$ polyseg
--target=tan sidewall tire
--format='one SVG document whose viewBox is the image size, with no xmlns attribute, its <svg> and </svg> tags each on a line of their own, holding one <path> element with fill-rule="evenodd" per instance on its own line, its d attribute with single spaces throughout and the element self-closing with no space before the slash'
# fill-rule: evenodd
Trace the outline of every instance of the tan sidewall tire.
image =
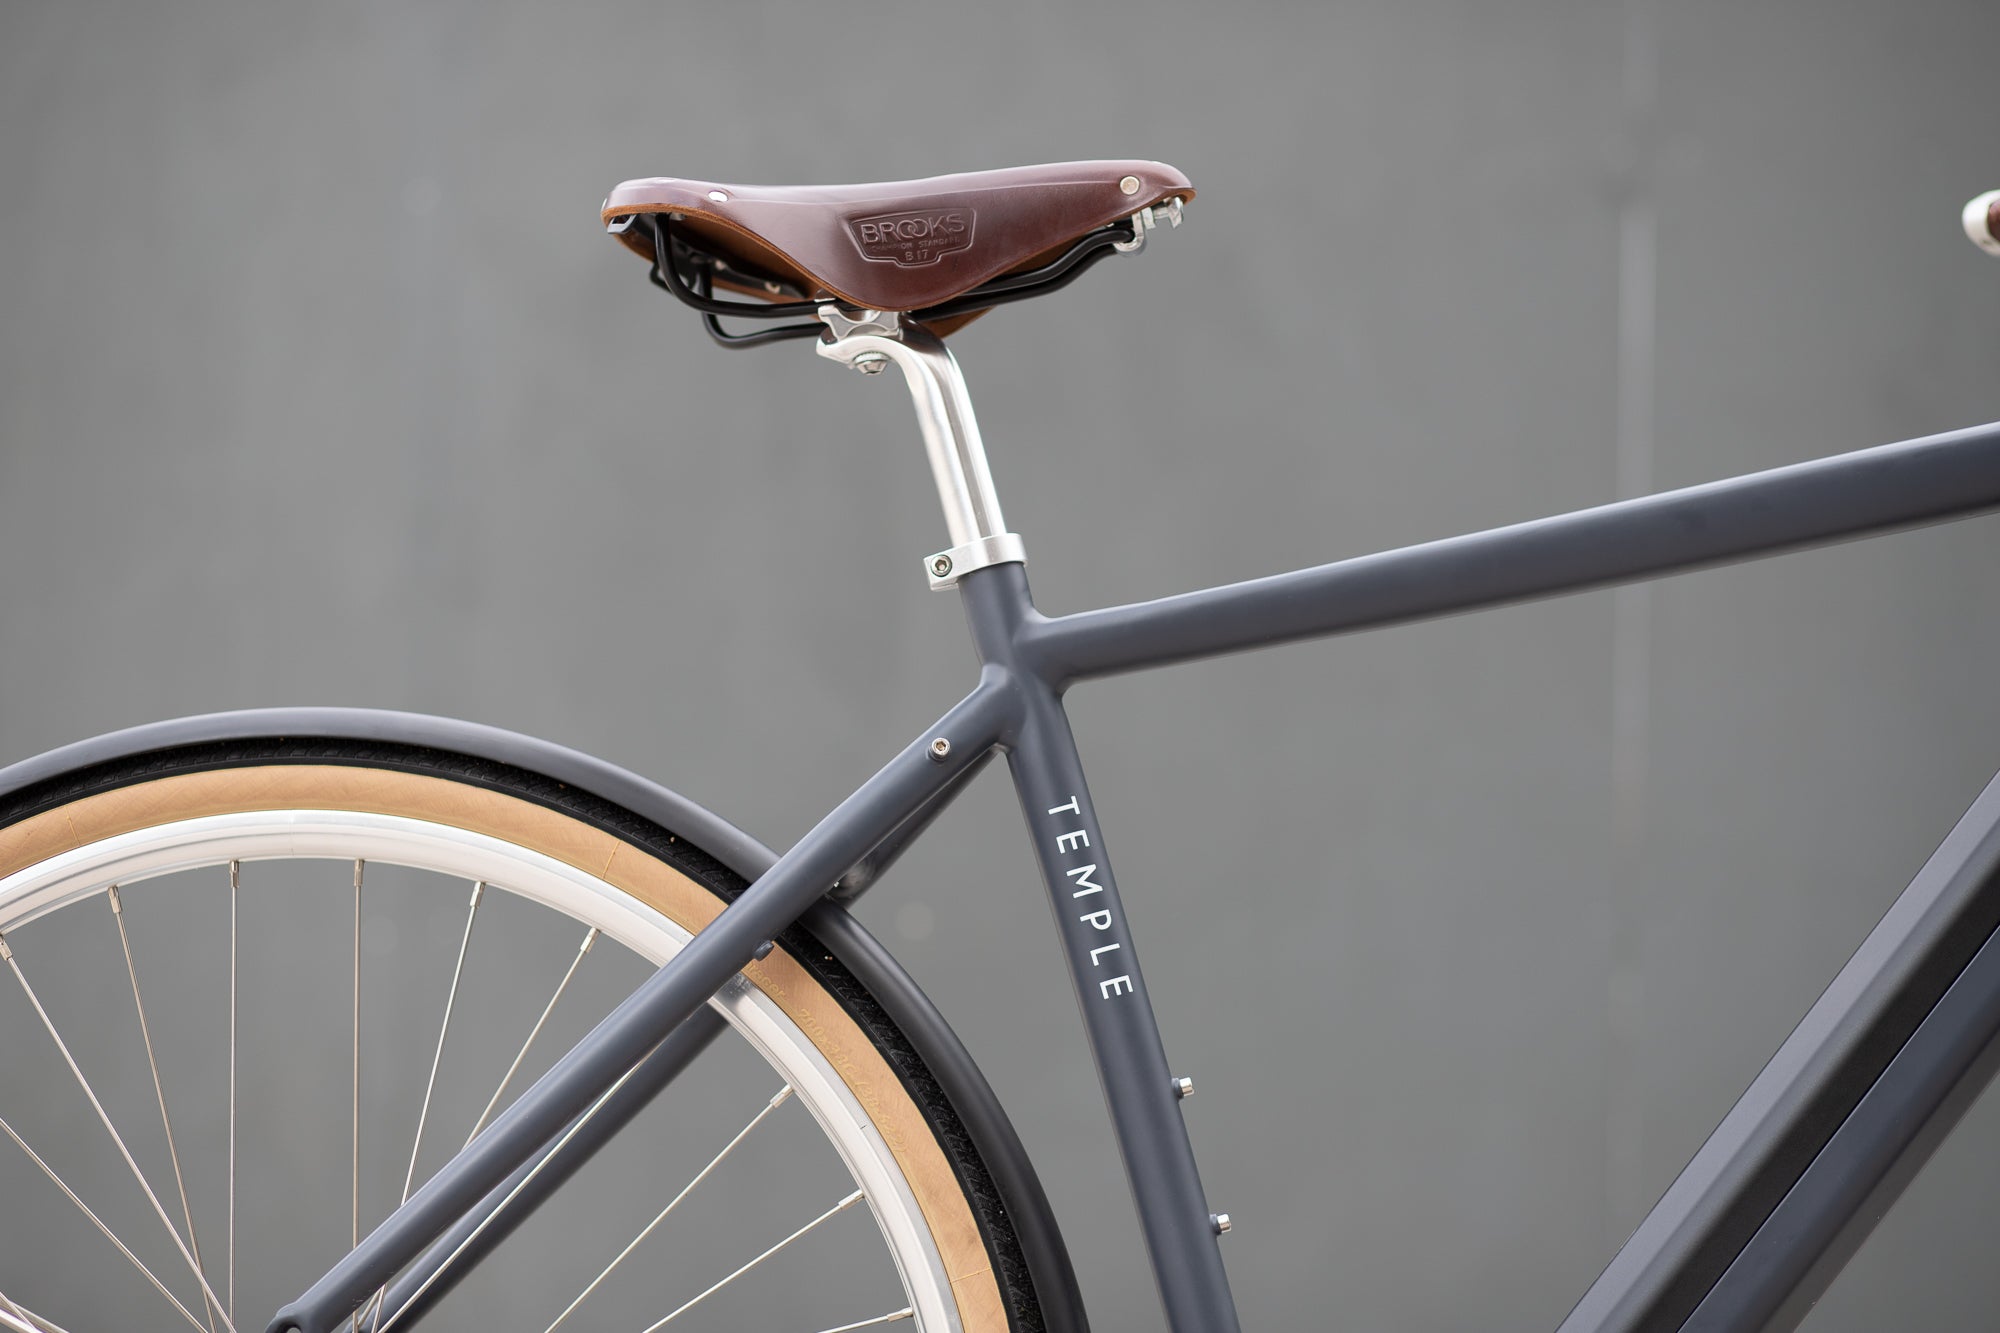
<svg viewBox="0 0 2000 1333">
<path fill-rule="evenodd" d="M 589 873 L 660 912 L 691 933 L 703 929 L 725 906 L 711 889 L 637 846 L 582 820 L 514 795 L 435 776 L 359 766 L 274 763 L 170 776 L 85 796 L 0 829 L 0 877 L 106 838 L 181 820 L 254 811 L 319 809 L 401 816 L 470 831 L 527 848 Z M 1010 1325 L 989 1254 L 955 1172 L 928 1121 L 876 1047 L 843 1006 L 783 947 L 745 969 L 745 975 L 778 1005 L 841 1077 L 871 1119 L 912 1190 L 942 1258 L 966 1333 L 1005 1333 Z"/>
</svg>

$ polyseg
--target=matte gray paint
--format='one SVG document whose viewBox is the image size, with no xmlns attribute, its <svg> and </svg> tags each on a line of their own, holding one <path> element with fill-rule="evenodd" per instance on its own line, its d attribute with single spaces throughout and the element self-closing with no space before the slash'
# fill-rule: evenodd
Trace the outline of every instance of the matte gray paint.
<svg viewBox="0 0 2000 1333">
<path fill-rule="evenodd" d="M 493 1125 L 271 1325 L 271 1333 L 327 1333 L 477 1200 L 495 1188 L 750 960 L 758 944 L 792 924 L 837 878 L 898 832 L 918 832 L 952 782 L 1004 743 L 1067 949 L 1069 966 L 1169 1321 L 1179 1333 L 1234 1326 L 1235 1312 L 1152 1008 L 1106 857 L 1101 903 L 1126 954 L 1131 1004 L 1094 1004 L 1092 941 L 1067 921 L 1068 881 L 1036 813 L 1071 798 L 1093 842 L 1102 839 L 1057 691 L 1086 664 L 1129 669 L 1330 632 L 1361 621 L 1346 599 L 1364 602 L 1380 588 L 1399 590 L 1412 606 L 1387 622 L 1583 588 L 1972 513 L 2000 504 L 2000 425 L 1912 441 L 1356 562 L 1373 576 L 1344 587 L 1335 565 L 1066 623 L 1035 617 L 1022 568 L 1014 563 L 976 572 L 961 583 L 972 635 L 985 668 L 979 688 L 835 810 L 692 943 L 584 1039 Z M 1485 585 L 1432 568 L 1440 547 L 1492 580 Z M 952 742 L 942 759 L 929 746 L 940 736 Z M 1036 642 L 1058 649 L 1029 657 Z M 1739 1194 L 1723 1212 L 1747 1206 Z"/>
<path fill-rule="evenodd" d="M 1371 608 L 1383 623 L 1543 595 L 1979 511 L 2000 502 L 2000 427 L 1984 427 L 1858 453 L 1351 563 L 1371 576 L 1346 583 L 1335 565 L 1101 615 L 1050 620 L 1035 615 L 1020 565 L 977 571 L 961 584 L 974 643 L 985 666 L 980 687 L 842 804 L 588 1036 L 313 1288 L 274 1319 L 271 1333 L 326 1333 L 526 1164 L 618 1078 L 684 1022 L 769 939 L 800 918 L 836 880 L 886 842 L 908 843 L 994 745 L 1005 745 L 1063 937 L 1074 984 L 1170 1323 L 1185 1332 L 1234 1326 L 1235 1312 L 1155 1019 L 1107 857 L 1099 855 L 1101 898 L 1123 950 L 1130 1003 L 1093 1003 L 1092 938 L 1067 921 L 1069 882 L 1036 813 L 1071 799 L 1092 844 L 1102 839 L 1057 691 L 1078 673 L 1140 667 L 1319 634 L 1365 622 L 1348 603 L 1396 589 L 1409 603 L 1403 610 Z M 0 791 L 22 790 L 106 758 L 247 724 L 242 718 L 160 725 L 144 735 L 100 738 L 0 772 Z M 389 717 L 360 725 L 448 735 L 456 724 Z M 578 755 L 549 759 L 617 786 L 616 773 Z M 1439 549 L 1491 580 L 1484 584 L 1435 568 Z M 533 748 L 521 739 L 482 734 L 476 742 L 514 751 Z M 1724 1218 L 1743 1206 L 1740 1189 L 1722 1207 Z M 942 760 L 929 746 L 939 736 L 953 743 Z M 687 821 L 720 823 L 690 810 Z"/>
<path fill-rule="evenodd" d="M 1021 662 L 1025 627 L 1034 610 L 1021 565 L 1005 564 L 974 572 L 959 583 L 972 635 L 986 669 L 1001 668 L 1017 691 L 1019 714 L 1007 739 L 1010 769 L 1026 827 L 1044 877 L 1052 911 L 1167 1320 L 1176 1333 L 1233 1333 L 1239 1325 L 1215 1231 L 1141 965 L 1071 731 L 1053 682 L 1038 677 Z M 1078 908 L 1110 916 L 1108 929 L 1080 921 Z M 1118 946 L 1109 966 L 1102 966 L 1093 948 Z M 1070 872 L 1083 863 L 1095 868 L 1086 879 L 1071 879 Z M 1111 975 L 1123 979 L 1113 995 L 1100 988 Z M 1058 837 L 1070 837 L 1074 861 L 1066 860 Z M 1082 883 L 1092 890 L 1079 901 Z"/>
<path fill-rule="evenodd" d="M 964 741 L 943 763 L 929 756 L 930 732 L 910 745 L 822 821 L 673 958 L 603 1020 L 458 1154 L 301 1297 L 277 1312 L 269 1333 L 330 1333 L 398 1271 L 519 1167 L 753 959 L 761 946 L 798 920 L 832 883 L 965 766 L 996 742 L 1008 713 L 1006 691 L 989 681 L 940 719 L 939 727 Z"/>
<path fill-rule="evenodd" d="M 86 1 L 6 11 L 5 78 L 0 466 L 8 756 L 145 718 L 299 698 L 391 704 L 518 724 L 660 775 L 783 846 L 943 705 L 964 659 L 957 607 L 922 591 L 907 562 L 937 545 L 929 486 L 899 399 L 799 354 L 723 356 L 592 225 L 605 183 L 655 171 L 830 182 L 1128 150 L 1177 162 L 1204 190 L 1188 225 L 1052 301 L 994 315 L 955 339 L 1051 610 L 1130 601 L 1628 495 L 1611 453 L 1617 204 L 1635 196 L 1659 217 L 1654 485 L 1673 486 L 1993 416 L 1994 274 L 1950 216 L 1993 167 L 1987 104 L 1999 12 L 1983 1 L 1654 5 L 1655 132 L 1624 134 L 1622 7 L 1568 2 L 1040 6 L 732 6 L 135 6 Z M 1547 1330 L 1613 1252 L 1990 772 L 1999 729 L 1990 580 L 2000 527 L 1986 521 L 1651 588 L 1652 641 L 1613 664 L 1610 594 L 1252 659 L 1151 676 L 1069 701 L 1147 954 L 1207 1181 L 1237 1218 L 1229 1259 L 1246 1319 L 1269 1329 L 1313 1326 L 1329 1289 L 1364 1328 Z M 1161 1327 L 1012 803 L 985 783 L 861 907 L 964 1031 L 1036 1147 L 1099 1301 L 1138 1329 Z M 1992 1097 L 1813 1319 L 1820 1329 L 1975 1325 L 1994 1306 Z M 1614 813 L 1633 840 L 1612 859 L 1612 682 L 1651 709 L 1646 787 Z M 876 70 L 885 61 L 934 115 L 883 132 L 879 106 L 772 69 Z M 17 1229 L 7 1239 L 23 1264 L 62 1262 L 66 1250 Z M 1022 959 L 1018 974 L 963 965 L 967 939 Z M 85 206 L 115 180 L 147 217 Z M 801 568 L 779 534 L 812 530 L 824 555 Z"/>
<path fill-rule="evenodd" d="M 1637 1330 L 1680 1327 L 1808 1168 L 1815 1169 L 1836 1131 L 1877 1151 L 1899 1145 L 1894 1136 L 1920 1127 L 1920 1119 L 1858 1135 L 1842 1127 L 1921 1025 L 1927 1024 L 1961 971 L 1986 944 L 2000 915 L 2000 777 L 1983 791 L 1566 1319 L 1560 1333 L 1633 1333 Z M 1805 1236 L 1774 1247 L 1769 1236 L 1757 1242 L 1791 1264 L 1811 1260 L 1819 1253 Z M 1836 1228 L 1862 1204 L 1850 1198 L 1844 1210 L 1830 1207 L 1824 1222 Z M 1888 1207 L 1886 1198 L 1860 1219 L 1872 1225 Z M 1935 1145 L 1934 1137 L 1914 1158 L 1919 1163 Z"/>
<path fill-rule="evenodd" d="M 1975 514 L 2000 506 L 2000 423 L 1853 452 L 1496 529 L 1150 602 L 1030 622 L 1023 648 L 1040 671 L 1059 684 L 1309 638 L 1404 623 L 1725 563 Z"/>
<path fill-rule="evenodd" d="M 1990 1080 L 2000 1060 L 2000 937 L 1989 937 L 1977 955 L 1683 1327 L 1691 1333 L 1753 1333 L 1794 1328 Z"/>
</svg>

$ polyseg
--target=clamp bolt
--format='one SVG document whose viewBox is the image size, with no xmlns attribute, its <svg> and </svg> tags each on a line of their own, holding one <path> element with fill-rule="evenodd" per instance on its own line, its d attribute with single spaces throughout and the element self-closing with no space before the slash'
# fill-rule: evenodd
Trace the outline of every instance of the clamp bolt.
<svg viewBox="0 0 2000 1333">
<path fill-rule="evenodd" d="M 930 565 L 931 573 L 936 577 L 942 578 L 950 574 L 953 568 L 953 562 L 949 556 L 941 554 L 932 558 Z"/>
<path fill-rule="evenodd" d="M 1184 1100 L 1190 1097 L 1195 1089 L 1191 1077 L 1181 1076 L 1173 1079 L 1173 1088 L 1178 1099 Z"/>
<path fill-rule="evenodd" d="M 929 747 L 930 754 L 934 761 L 942 761 L 950 754 L 952 746 L 949 740 L 944 737 L 938 737 L 932 741 Z"/>
<path fill-rule="evenodd" d="M 888 358 L 884 353 L 870 351 L 857 354 L 850 364 L 856 370 L 867 375 L 873 375 L 881 373 L 888 363 Z"/>
<path fill-rule="evenodd" d="M 1211 1223 L 1214 1230 L 1217 1235 L 1225 1234 L 1231 1230 L 1233 1224 L 1229 1214 L 1225 1212 L 1211 1214 Z"/>
</svg>

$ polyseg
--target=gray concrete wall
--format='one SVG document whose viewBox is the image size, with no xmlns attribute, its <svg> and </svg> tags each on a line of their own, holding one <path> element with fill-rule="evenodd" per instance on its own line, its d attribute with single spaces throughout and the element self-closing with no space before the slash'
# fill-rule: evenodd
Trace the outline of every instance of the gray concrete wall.
<svg viewBox="0 0 2000 1333">
<path fill-rule="evenodd" d="M 838 374 L 800 348 L 725 355 L 595 228 L 595 204 L 619 178 L 659 173 L 780 182 L 891 178 L 1063 157 L 1152 155 L 1185 168 L 1201 191 L 1186 227 L 1049 301 L 995 313 L 955 340 L 1046 610 L 1154 596 L 1994 418 L 2000 270 L 1956 235 L 1958 203 L 1999 181 L 1990 118 L 2000 11 L 1979 2 L 1600 5 L 1561 0 L 1105 5 L 139 4 L 11 2 L 0 22 L 0 759 L 155 717 L 247 705 L 321 701 L 439 711 L 549 736 L 649 773 L 783 846 L 964 689 L 969 664 L 954 600 L 924 592 L 912 562 L 941 538 L 902 392 Z M 1552 1328 L 2000 761 L 1992 519 L 1747 567 L 1079 689 L 1073 709 L 1175 1063 L 1200 1083 L 1189 1117 L 1248 1328 Z M 1102 1329 L 1162 1327 L 1012 796 L 989 780 L 862 907 L 987 1065 L 1045 1172 Z M 1990 1327 L 2000 1111 L 1982 1105 L 1812 1318 L 1813 1330 Z"/>
</svg>

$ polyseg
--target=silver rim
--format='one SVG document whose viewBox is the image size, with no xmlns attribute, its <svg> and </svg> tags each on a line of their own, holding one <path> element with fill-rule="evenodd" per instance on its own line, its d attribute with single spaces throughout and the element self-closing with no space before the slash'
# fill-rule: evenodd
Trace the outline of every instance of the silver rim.
<svg viewBox="0 0 2000 1333">
<path fill-rule="evenodd" d="M 112 1174 L 84 1182 L 8 1118 L 22 1090 L 13 1076 L 0 1081 L 0 1149 L 48 1180 L 47 1202 L 5 1209 L 9 1219 L 59 1208 L 87 1221 L 98 1240 L 92 1258 L 141 1274 L 153 1291 L 153 1310 L 206 1333 L 259 1328 L 267 1312 L 237 1307 L 238 1181 L 272 1168 L 245 1153 L 239 1173 L 238 1130 L 261 1112 L 257 1079 L 238 1070 L 238 910 L 272 861 L 303 862 L 344 897 L 349 866 L 353 867 L 353 1047 L 335 1060 L 346 1074 L 351 1055 L 352 1142 L 339 1144 L 339 1157 L 349 1160 L 349 1197 L 338 1199 L 343 1230 L 358 1236 L 381 1220 L 364 1207 L 363 1097 L 372 1073 L 362 1067 L 364 921 L 387 906 L 365 896 L 364 865 L 421 872 L 433 893 L 456 879 L 463 922 L 455 955 L 424 966 L 451 970 L 442 1015 L 411 1013 L 406 1021 L 435 1027 L 436 1043 L 424 1042 L 428 1073 L 415 1072 L 424 1093 L 406 1155 L 394 1152 L 403 1197 L 436 1166 L 470 1133 L 432 1111 L 449 1042 L 468 1021 L 459 988 L 484 902 L 498 894 L 567 917 L 583 940 L 506 1072 L 470 1128 L 473 1134 L 529 1082 L 524 1063 L 597 940 L 608 939 L 655 967 L 675 954 L 690 937 L 676 922 L 598 878 L 534 851 L 463 829 L 400 816 L 320 810 L 225 814 L 156 826 L 92 843 L 0 879 L 0 952 L 13 992 L 12 1041 L 31 1029 L 56 1054 L 70 1082 L 35 1076 L 37 1100 L 63 1102 L 81 1123 L 72 1136 L 124 1165 L 117 1223 L 105 1195 Z M 696 1290 L 648 1295 L 660 1312 L 633 1332 L 699 1327 L 723 1303 L 710 1296 L 785 1285 L 778 1256 L 865 1201 L 902 1293 L 900 1307 L 815 1312 L 804 1333 L 900 1324 L 933 1332 L 960 1329 L 948 1276 L 906 1178 L 864 1108 L 815 1046 L 771 998 L 739 975 L 712 1003 L 783 1086 L 659 1212 L 635 1235 L 610 1241 L 590 1279 L 561 1300 L 548 1329 L 604 1325 L 597 1319 L 571 1321 L 606 1282 L 658 1259 L 658 1236 L 747 1136 L 793 1099 L 805 1107 L 850 1180 L 846 1194 L 806 1213 L 783 1235 L 745 1241 L 737 1258 Z M 208 913 L 227 895 L 226 939 L 229 1012 L 200 1018 L 228 1048 L 227 1109 L 227 1187 L 218 1191 L 210 1161 L 198 1181 L 182 1169 L 190 1135 L 172 1118 L 195 1110 L 171 1058 L 156 1057 L 156 1035 L 186 1028 L 152 1012 L 142 981 L 162 969 L 142 930 L 128 930 L 125 903 L 159 892 L 147 906 L 154 924 L 197 909 L 163 906 L 167 884 L 211 895 L 199 909 Z M 66 965 L 40 947 L 60 922 L 73 938 L 100 912 L 115 920 L 123 974 L 98 975 L 96 1005 L 109 1012 L 123 991 L 125 1064 L 133 1064 L 129 1027 L 137 1026 L 154 1103 L 142 1129 L 132 1097 L 108 1111 L 91 1079 L 106 1080 L 107 1058 L 73 1038 L 110 1021 L 71 1025 L 47 991 Z M 91 1325 L 41 1295 L 32 1273 L 10 1272 L 0 1245 L 0 1321 L 85 1332 Z M 389 1333 L 378 1312 L 363 1311 L 352 1327 Z M 491 1082 L 497 1070 L 460 1071 L 466 1083 Z M 164 1146 L 141 1163 L 140 1136 Z M 382 1155 L 393 1152 L 377 1133 L 367 1147 Z M 315 994 L 319 1000 L 345 1007 L 349 996 Z M 226 1221 L 212 1203 L 219 1192 L 227 1196 Z M 24 1069 L 1 1049 L 0 1069 Z M 636 1123 L 620 1140 L 645 1131 Z"/>
</svg>

